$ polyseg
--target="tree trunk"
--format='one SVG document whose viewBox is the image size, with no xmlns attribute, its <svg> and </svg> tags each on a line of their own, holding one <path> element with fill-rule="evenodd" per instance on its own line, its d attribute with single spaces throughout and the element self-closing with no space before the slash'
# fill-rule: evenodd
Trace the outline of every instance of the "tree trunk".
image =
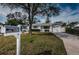
<svg viewBox="0 0 79 59">
<path fill-rule="evenodd" d="M 29 5 L 29 29 L 30 39 L 32 36 L 32 5 L 31 4 L 27 4 Z"/>
<path fill-rule="evenodd" d="M 29 29 L 30 39 L 32 36 L 32 24 L 29 24 Z"/>
</svg>

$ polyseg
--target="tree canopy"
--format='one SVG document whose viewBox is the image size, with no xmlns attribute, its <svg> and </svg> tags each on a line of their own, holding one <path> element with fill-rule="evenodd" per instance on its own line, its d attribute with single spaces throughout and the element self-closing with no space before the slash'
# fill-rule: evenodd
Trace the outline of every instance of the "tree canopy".
<svg viewBox="0 0 79 59">
<path fill-rule="evenodd" d="M 43 16 L 52 17 L 50 16 L 55 16 L 59 15 L 60 9 L 55 5 L 57 4 L 47 3 L 9 3 L 5 4 L 2 4 L 0 5 L 7 6 L 11 9 L 18 8 L 22 8 L 25 13 L 28 13 L 29 27 L 29 31 L 30 35 L 32 35 L 32 31 L 31 28 L 32 30 L 32 26 L 34 19 L 34 18 L 37 14 L 41 14 Z"/>
</svg>

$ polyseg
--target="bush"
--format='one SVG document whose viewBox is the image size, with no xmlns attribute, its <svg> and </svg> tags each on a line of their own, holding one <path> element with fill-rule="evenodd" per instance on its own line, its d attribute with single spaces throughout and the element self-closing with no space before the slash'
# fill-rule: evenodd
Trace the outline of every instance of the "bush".
<svg viewBox="0 0 79 59">
<path fill-rule="evenodd" d="M 66 32 L 71 34 L 78 35 L 79 35 L 79 30 L 68 28 L 66 28 Z"/>
</svg>

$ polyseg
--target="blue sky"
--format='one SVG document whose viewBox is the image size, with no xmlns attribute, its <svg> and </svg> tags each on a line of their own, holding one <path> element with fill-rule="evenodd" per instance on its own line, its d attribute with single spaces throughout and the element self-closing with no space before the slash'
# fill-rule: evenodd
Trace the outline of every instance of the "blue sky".
<svg viewBox="0 0 79 59">
<path fill-rule="evenodd" d="M 75 4 L 71 3 L 73 4 L 64 3 L 62 4 L 58 4 L 58 8 L 59 6 L 61 8 L 61 12 L 59 16 L 55 17 L 51 17 L 52 22 L 57 21 L 61 21 L 68 22 L 69 21 L 70 22 L 79 21 L 79 4 Z"/>
<path fill-rule="evenodd" d="M 76 4 L 72 3 L 73 4 L 69 3 L 63 3 L 61 4 L 57 4 L 57 8 L 58 6 L 61 10 L 60 15 L 59 15 L 55 17 L 50 17 L 51 22 L 61 21 L 65 22 L 69 22 L 67 21 L 71 22 L 75 21 L 79 21 L 79 4 L 75 3 Z M 4 22 L 3 23 L 6 21 L 6 16 L 8 13 L 12 13 L 16 11 L 21 11 L 22 13 L 22 9 L 15 9 L 11 11 L 8 7 L 2 8 L 2 6 L 0 6 L 0 22 Z M 43 22 L 45 22 L 46 17 L 39 17 L 39 19 Z"/>
</svg>

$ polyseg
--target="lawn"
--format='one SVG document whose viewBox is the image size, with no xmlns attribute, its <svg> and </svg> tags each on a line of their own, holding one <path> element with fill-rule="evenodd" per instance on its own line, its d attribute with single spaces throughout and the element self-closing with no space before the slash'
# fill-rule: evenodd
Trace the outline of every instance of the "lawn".
<svg viewBox="0 0 79 59">
<path fill-rule="evenodd" d="M 30 40 L 29 34 L 25 34 L 23 33 L 21 37 L 21 54 L 24 55 L 47 55 L 45 54 L 50 55 L 48 54 L 53 55 L 62 55 L 66 54 L 66 51 L 62 40 L 55 36 L 54 34 L 50 33 L 39 33 L 35 32 L 37 33 L 33 33 L 32 37 Z M 16 52 L 16 38 L 12 36 L 8 36 L 6 37 L 0 36 L 0 54 L 4 54 L 2 55 L 6 54 L 11 55 L 11 54 L 15 54 Z"/>
</svg>

